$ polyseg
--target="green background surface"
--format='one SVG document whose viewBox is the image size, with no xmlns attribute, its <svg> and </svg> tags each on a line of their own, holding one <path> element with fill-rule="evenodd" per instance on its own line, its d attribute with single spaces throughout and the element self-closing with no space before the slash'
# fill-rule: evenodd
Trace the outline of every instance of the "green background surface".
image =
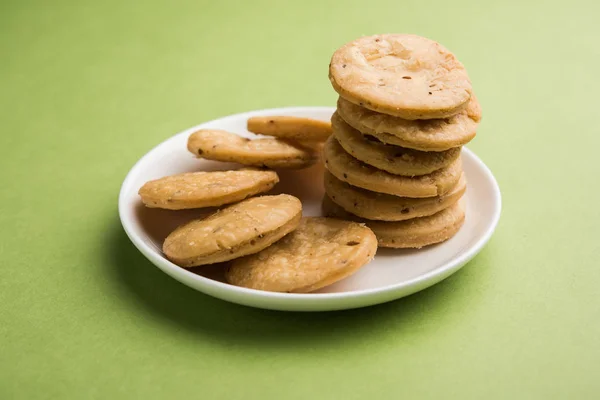
<svg viewBox="0 0 600 400">
<path fill-rule="evenodd" d="M 358 399 L 440 398 L 465 399 L 590 399 L 599 397 L 600 322 L 599 193 L 598 66 L 600 62 L 600 6 L 592 1 L 480 1 L 476 0 L 310 1 L 2 1 L 0 8 L 0 399 L 116 399 L 120 398 L 285 399 L 329 398 Z M 316 314 L 269 312 L 225 303 L 189 289 L 165 275 L 143 258 L 124 235 L 117 216 L 117 194 L 128 169 L 149 149 L 180 130 L 220 116 L 260 108 L 299 105 L 334 105 L 335 95 L 327 80 L 327 65 L 334 49 L 360 35 L 387 32 L 412 32 L 436 39 L 454 51 L 467 67 L 485 114 L 477 137 L 470 145 L 495 173 L 503 192 L 504 210 L 496 234 L 481 254 L 456 275 L 421 293 L 388 304 L 352 311 Z"/>
</svg>

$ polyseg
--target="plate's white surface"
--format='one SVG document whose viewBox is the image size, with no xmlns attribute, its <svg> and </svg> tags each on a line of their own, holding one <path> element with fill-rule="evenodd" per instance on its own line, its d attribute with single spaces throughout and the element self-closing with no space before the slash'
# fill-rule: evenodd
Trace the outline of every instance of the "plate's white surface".
<svg viewBox="0 0 600 400">
<path fill-rule="evenodd" d="M 177 225 L 207 212 L 198 210 L 174 211 L 147 209 L 141 205 L 137 191 L 147 180 L 186 171 L 226 169 L 233 165 L 196 159 L 186 148 L 187 137 L 195 130 L 201 128 L 219 128 L 252 137 L 245 129 L 247 117 L 258 115 L 290 115 L 328 120 L 335 109 L 328 107 L 298 107 L 263 110 L 234 115 L 202 124 L 173 136 L 150 151 L 132 168 L 122 185 L 119 200 L 119 213 L 124 229 L 135 246 L 153 263 L 170 276 L 195 289 L 220 299 L 255 307 L 283 310 L 314 311 L 355 308 L 385 302 L 411 294 L 430 286 L 449 276 L 474 257 L 491 237 L 500 216 L 501 200 L 499 188 L 491 172 L 475 154 L 464 147 L 462 158 L 468 184 L 466 199 L 467 211 L 465 223 L 456 236 L 444 243 L 417 250 L 401 250 L 379 249 L 374 260 L 354 275 L 316 293 L 303 294 L 272 293 L 236 287 L 222 282 L 221 265 L 195 268 L 188 270 L 179 267 L 164 258 L 161 252 L 162 241 Z M 273 191 L 289 193 L 301 198 L 306 216 L 320 215 L 320 205 L 323 194 L 322 167 L 318 165 L 306 170 L 279 172 L 281 181 Z"/>
</svg>

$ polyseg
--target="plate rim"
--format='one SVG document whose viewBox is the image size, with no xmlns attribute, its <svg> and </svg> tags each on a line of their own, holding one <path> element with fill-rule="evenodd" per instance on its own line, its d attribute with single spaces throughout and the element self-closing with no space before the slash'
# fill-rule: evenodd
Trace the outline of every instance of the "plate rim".
<svg viewBox="0 0 600 400">
<path fill-rule="evenodd" d="M 490 169 L 473 151 L 464 146 L 462 150 L 472 158 L 492 185 L 493 197 L 497 204 L 491 222 L 483 233 L 471 247 L 440 267 L 403 282 L 380 287 L 333 293 L 287 293 L 271 292 L 235 286 L 196 274 L 171 262 L 163 256 L 156 253 L 143 239 L 133 232 L 133 226 L 127 220 L 125 213 L 127 194 L 134 178 L 144 161 L 168 142 L 175 140 L 209 124 L 215 124 L 231 118 L 246 118 L 255 115 L 302 112 L 334 112 L 336 107 L 320 106 L 298 106 L 256 110 L 233 114 L 207 121 L 186 129 L 164 140 L 147 151 L 130 169 L 121 185 L 118 200 L 119 219 L 124 230 L 132 244 L 153 264 L 176 280 L 204 293 L 227 301 L 264 308 L 271 308 L 264 305 L 260 306 L 241 300 L 245 298 L 253 298 L 258 302 L 269 300 L 277 300 L 272 308 L 284 309 L 286 305 L 293 306 L 299 301 L 303 303 L 311 303 L 325 301 L 335 301 L 367 299 L 375 296 L 387 298 L 395 292 L 405 293 L 400 295 L 400 298 L 424 289 L 437 283 L 455 272 L 471 260 L 488 242 L 496 229 L 501 215 L 502 201 L 499 185 Z M 199 287 L 192 287 L 185 282 L 189 279 L 196 282 Z M 234 299 L 219 294 L 229 292 Z M 358 306 L 338 307 L 339 308 L 353 308 Z M 366 305 L 373 304 L 365 300 Z M 183 279 L 178 279 L 180 275 Z"/>
</svg>

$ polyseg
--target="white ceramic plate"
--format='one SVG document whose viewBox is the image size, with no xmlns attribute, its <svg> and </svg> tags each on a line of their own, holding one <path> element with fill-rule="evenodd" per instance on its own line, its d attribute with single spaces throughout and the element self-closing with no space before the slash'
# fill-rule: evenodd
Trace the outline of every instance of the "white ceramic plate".
<svg viewBox="0 0 600 400">
<path fill-rule="evenodd" d="M 119 199 L 119 213 L 123 227 L 134 245 L 156 266 L 175 279 L 203 293 L 232 302 L 261 308 L 296 311 L 320 311 L 356 308 L 394 300 L 431 286 L 452 274 L 474 257 L 490 239 L 500 217 L 501 197 L 498 185 L 491 172 L 473 152 L 463 148 L 463 166 L 468 181 L 466 219 L 458 234 L 446 242 L 417 250 L 403 250 L 379 249 L 374 260 L 352 276 L 314 293 L 308 294 L 273 293 L 237 287 L 223 283 L 221 266 L 200 267 L 189 270 L 181 268 L 164 258 L 161 252 L 162 241 L 176 226 L 192 218 L 205 215 L 207 211 L 195 210 L 173 211 L 144 208 L 136 192 L 146 181 L 168 175 L 189 171 L 227 169 L 233 165 L 196 159 L 186 148 L 187 137 L 195 130 L 201 128 L 217 128 L 235 132 L 247 137 L 254 136 L 245 129 L 248 117 L 260 115 L 287 115 L 329 120 L 334 109 L 330 107 L 297 107 L 255 111 L 230 116 L 202 124 L 175 135 L 154 148 L 138 161 L 128 174 L 122 186 Z M 307 170 L 279 172 L 281 182 L 275 187 L 274 192 L 284 192 L 297 196 L 302 200 L 305 216 L 321 215 L 320 206 L 323 194 L 322 167 L 317 165 Z"/>
</svg>

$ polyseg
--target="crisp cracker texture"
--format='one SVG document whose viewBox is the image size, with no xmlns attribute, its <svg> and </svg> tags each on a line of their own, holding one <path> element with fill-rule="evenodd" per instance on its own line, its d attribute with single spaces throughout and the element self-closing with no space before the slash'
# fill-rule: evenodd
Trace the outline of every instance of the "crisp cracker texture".
<svg viewBox="0 0 600 400">
<path fill-rule="evenodd" d="M 312 142 L 324 142 L 332 133 L 330 122 L 308 118 L 288 116 L 258 116 L 249 118 L 247 122 L 247 127 L 248 131 L 258 134 L 267 135 L 290 140 Z"/>
<path fill-rule="evenodd" d="M 398 196 L 419 198 L 443 195 L 453 188 L 459 180 L 462 173 L 462 166 L 460 157 L 447 167 L 426 175 L 414 177 L 408 177 L 391 174 L 366 164 L 346 153 L 334 137 L 330 137 L 324 146 L 323 155 L 325 166 L 335 177 L 354 186 L 375 192 L 389 194 Z"/>
<path fill-rule="evenodd" d="M 266 291 L 304 293 L 313 291 L 347 277 L 372 260 L 377 249 L 377 239 L 371 230 L 362 224 L 334 219 L 318 217 L 304 218 L 296 230 L 268 248 L 259 253 L 236 260 L 226 272 L 226 279 L 231 284 Z"/>
<path fill-rule="evenodd" d="M 415 120 L 408 120 L 376 112 L 360 106 L 339 97 L 337 104 L 337 112 L 342 119 L 351 126 L 364 134 L 373 136 L 383 143 L 425 151 L 444 151 L 451 148 L 465 145 L 475 137 L 479 122 L 481 118 L 481 108 L 474 93 L 465 110 L 445 119 Z"/>
<path fill-rule="evenodd" d="M 207 218 L 192 221 L 176 229 L 164 240 L 163 251 L 168 259 L 183 267 L 189 267 L 226 261 L 260 251 L 272 244 L 296 228 L 301 218 L 302 208 L 300 201 L 296 197 L 284 194 L 273 196 L 264 196 L 251 198 L 218 211 Z"/>
<path fill-rule="evenodd" d="M 429 174 L 449 165 L 459 157 L 461 148 L 454 148 L 441 152 L 427 152 L 385 144 L 370 136 L 365 136 L 345 122 L 336 111 L 331 118 L 335 137 L 346 152 L 365 163 L 393 174 L 407 176 L 416 176 Z"/>
<path fill-rule="evenodd" d="M 254 169 L 241 169 L 232 171 L 190 172 L 165 177 L 147 182 L 140 188 L 139 193 L 142 201 L 147 207 L 168 209 L 175 210 L 219 206 L 236 202 L 257 194 L 269 191 L 279 180 L 277 172 Z"/>
<path fill-rule="evenodd" d="M 335 90 L 343 97 L 349 101 L 375 111 L 408 119 L 428 119 L 449 117 L 463 110 L 471 97 L 472 87 L 465 68 L 450 51 L 435 41 L 412 34 L 385 34 L 360 38 L 345 45 L 336 51 L 332 57 L 329 69 L 329 78 Z"/>
<path fill-rule="evenodd" d="M 248 165 L 284 169 L 298 169 L 308 167 L 316 161 L 315 153 L 304 147 L 274 138 L 262 138 L 251 140 L 223 130 L 201 129 L 189 135 L 187 149 L 200 158 L 219 161 L 232 162 Z"/>
<path fill-rule="evenodd" d="M 420 248 L 447 240 L 456 234 L 464 223 L 465 215 L 463 200 L 459 201 L 437 213 L 429 216 L 394 222 L 384 221 L 374 221 L 357 217 L 349 213 L 332 201 L 328 196 L 324 196 L 323 203 L 323 211 L 326 216 L 364 223 L 375 232 L 379 247 L 398 248 Z"/>
<path fill-rule="evenodd" d="M 400 221 L 434 214 L 455 203 L 462 197 L 466 190 L 466 180 L 463 174 L 458 184 L 447 193 L 440 196 L 424 198 L 409 198 L 377 193 L 354 187 L 338 179 L 330 173 L 326 171 L 324 180 L 327 196 L 335 203 L 347 211 L 360 217 L 373 220 L 394 221 Z"/>
</svg>

